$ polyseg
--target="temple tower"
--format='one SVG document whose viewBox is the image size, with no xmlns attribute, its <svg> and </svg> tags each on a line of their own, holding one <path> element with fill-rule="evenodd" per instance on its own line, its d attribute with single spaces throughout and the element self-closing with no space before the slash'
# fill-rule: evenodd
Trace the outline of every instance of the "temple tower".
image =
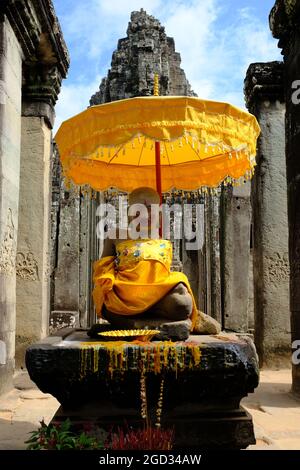
<svg viewBox="0 0 300 470">
<path fill-rule="evenodd" d="M 92 105 L 138 96 L 144 96 L 153 95 L 153 84 L 154 74 L 158 73 L 160 80 L 160 95 L 195 96 L 192 90 L 183 70 L 180 66 L 181 62 L 180 54 L 176 52 L 174 39 L 166 35 L 165 29 L 158 20 L 142 9 L 132 12 L 130 21 L 127 30 L 127 37 L 118 41 L 117 49 L 113 52 L 111 66 L 106 77 L 102 79 L 99 89 L 91 98 L 90 103 Z"/>
</svg>

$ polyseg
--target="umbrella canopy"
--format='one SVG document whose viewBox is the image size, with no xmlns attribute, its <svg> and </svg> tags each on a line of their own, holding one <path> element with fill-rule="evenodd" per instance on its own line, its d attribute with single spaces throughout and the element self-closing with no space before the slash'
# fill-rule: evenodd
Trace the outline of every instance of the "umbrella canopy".
<svg viewBox="0 0 300 470">
<path fill-rule="evenodd" d="M 78 185 L 88 185 L 98 191 L 113 187 L 123 191 L 130 191 L 138 187 L 144 186 L 156 188 L 156 169 L 155 142 L 160 142 L 161 185 L 163 193 L 176 188 L 189 191 L 204 187 L 218 187 L 223 181 L 234 182 L 242 178 L 251 178 L 255 164 L 256 144 L 260 129 L 254 116 L 229 104 L 205 100 L 193 97 L 153 96 L 126 99 L 91 107 L 79 114 L 62 123 L 55 137 L 58 146 L 65 177 Z"/>
</svg>

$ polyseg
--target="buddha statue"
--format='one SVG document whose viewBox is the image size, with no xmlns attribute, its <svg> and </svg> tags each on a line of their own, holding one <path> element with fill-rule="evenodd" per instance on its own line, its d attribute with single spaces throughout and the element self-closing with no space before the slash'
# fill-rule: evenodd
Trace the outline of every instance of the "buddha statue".
<svg viewBox="0 0 300 470">
<path fill-rule="evenodd" d="M 191 330 L 195 332 L 215 334 L 220 331 L 220 326 L 215 320 L 198 311 L 192 291 L 187 277 L 184 273 L 171 271 L 172 259 L 172 242 L 159 237 L 159 212 L 151 212 L 151 206 L 160 204 L 159 194 L 151 188 L 138 188 L 129 195 L 129 207 L 138 204 L 147 208 L 147 217 L 139 217 L 139 222 L 141 238 L 136 238 L 136 231 L 133 237 L 131 225 L 132 219 L 129 218 L 129 227 L 123 230 L 120 228 L 106 237 L 101 259 L 95 262 L 93 279 L 94 283 L 93 297 L 97 315 L 108 321 L 112 327 L 124 329 L 139 328 L 161 328 L 163 338 L 168 337 L 175 339 L 187 339 Z M 158 235 L 154 238 L 150 237 L 154 233 Z"/>
</svg>

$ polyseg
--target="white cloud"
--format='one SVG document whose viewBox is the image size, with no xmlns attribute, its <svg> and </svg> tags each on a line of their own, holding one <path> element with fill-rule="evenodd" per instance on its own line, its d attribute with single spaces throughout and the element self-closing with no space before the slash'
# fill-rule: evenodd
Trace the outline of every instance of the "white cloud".
<svg viewBox="0 0 300 470">
<path fill-rule="evenodd" d="M 221 94 L 220 98 L 216 98 L 216 100 L 218 100 L 222 101 L 226 103 L 229 103 L 233 105 L 242 109 L 246 109 L 246 108 L 242 91 L 226 91 L 222 93 Z"/>
<path fill-rule="evenodd" d="M 115 49 L 119 38 L 125 37 L 131 11 L 142 8 L 159 19 L 166 28 L 166 33 L 175 39 L 176 50 L 182 55 L 182 66 L 193 89 L 202 98 L 231 102 L 243 108 L 243 81 L 247 67 L 252 62 L 279 60 L 280 56 L 276 42 L 271 36 L 267 22 L 257 18 L 251 9 L 236 7 L 234 12 L 229 10 L 231 3 L 218 0 L 148 0 L 89 0 L 89 6 L 80 0 L 73 0 L 75 8 L 67 10 L 66 17 L 61 18 L 65 37 L 71 51 L 71 60 L 84 65 L 81 71 L 82 77 L 75 76 L 76 71 L 74 65 L 69 79 L 64 82 L 57 106 L 57 125 L 63 120 L 87 107 L 91 95 L 98 89 L 101 79 L 107 72 L 112 53 Z M 96 69 L 97 77 L 92 76 Z"/>
<path fill-rule="evenodd" d="M 89 5 L 81 1 L 75 4 L 74 8 L 68 12 L 64 22 L 64 33 L 76 47 L 74 54 L 79 55 L 83 53 L 91 58 L 95 59 L 103 56 L 108 49 L 112 51 L 115 47 L 118 39 L 126 36 L 127 25 L 130 19 L 130 13 L 135 10 L 139 10 L 143 8 L 150 14 L 159 10 L 162 4 L 162 0 L 131 0 L 127 1 L 121 0 L 89 0 Z"/>
<path fill-rule="evenodd" d="M 203 78 L 206 78 L 202 68 L 205 64 L 207 56 L 212 52 L 206 46 L 214 42 L 215 34 L 213 26 L 217 18 L 218 11 L 216 0 L 199 0 L 191 3 L 188 8 L 180 2 L 178 6 L 173 6 L 172 13 L 165 18 L 166 30 L 167 34 L 175 38 L 176 49 L 181 53 L 184 68 L 189 78 L 192 76 L 196 78 L 201 74 Z"/>
<path fill-rule="evenodd" d="M 195 92 L 201 97 L 217 100 L 226 101 L 230 98 L 235 99 L 233 104 L 244 107 L 243 96 L 243 81 L 247 68 L 251 62 L 267 61 L 279 59 L 280 55 L 276 42 L 272 37 L 267 24 L 257 19 L 249 8 L 239 9 L 230 14 L 226 9 L 226 3 L 218 0 L 200 0 L 192 2 L 188 9 L 182 6 L 174 9 L 173 13 L 165 20 L 167 33 L 175 38 L 176 48 L 180 53 L 182 58 L 182 66 Z M 227 16 L 227 22 L 224 28 L 222 19 Z"/>
<path fill-rule="evenodd" d="M 102 77 L 99 74 L 94 80 L 86 84 L 78 82 L 72 83 L 68 83 L 68 81 L 64 81 L 62 87 L 57 104 L 55 109 L 56 113 L 56 117 L 54 129 L 54 133 L 56 132 L 61 123 L 65 120 L 82 111 L 87 108 L 91 96 L 99 88 L 99 84 Z"/>
<path fill-rule="evenodd" d="M 129 18 L 129 16 L 132 11 L 139 10 L 142 8 L 151 14 L 161 7 L 161 0 L 130 0 L 125 2 L 124 0 L 98 0 L 97 2 L 104 13 L 110 15 L 116 16 L 117 15 L 121 17 Z"/>
</svg>

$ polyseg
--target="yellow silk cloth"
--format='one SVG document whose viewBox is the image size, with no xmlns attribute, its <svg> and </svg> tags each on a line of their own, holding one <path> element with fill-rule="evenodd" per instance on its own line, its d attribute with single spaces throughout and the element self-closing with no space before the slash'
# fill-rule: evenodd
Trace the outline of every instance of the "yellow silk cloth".
<svg viewBox="0 0 300 470">
<path fill-rule="evenodd" d="M 192 323 L 196 318 L 197 310 L 195 301 L 187 278 L 184 273 L 170 271 L 172 259 L 172 243 L 168 240 L 148 240 L 125 240 L 117 244 L 117 256 L 107 256 L 95 262 L 93 279 L 94 283 L 93 297 L 97 314 L 101 315 L 103 303 L 109 311 L 122 315 L 137 315 L 147 310 L 161 299 L 179 283 L 185 284 L 193 300 Z"/>
<path fill-rule="evenodd" d="M 256 144 L 260 129 L 255 117 L 245 111 L 226 103 L 203 100 L 195 97 L 153 96 L 126 99 L 91 107 L 79 114 L 62 123 L 55 137 L 65 177 L 78 185 L 86 184 L 98 191 L 114 187 L 124 191 L 131 191 L 138 187 L 149 187 L 156 188 L 154 142 L 159 140 L 161 151 L 161 172 L 163 193 L 172 189 L 193 190 L 202 187 L 217 187 L 224 179 L 232 178 L 234 183 L 240 178 L 251 178 L 255 164 Z"/>
</svg>

